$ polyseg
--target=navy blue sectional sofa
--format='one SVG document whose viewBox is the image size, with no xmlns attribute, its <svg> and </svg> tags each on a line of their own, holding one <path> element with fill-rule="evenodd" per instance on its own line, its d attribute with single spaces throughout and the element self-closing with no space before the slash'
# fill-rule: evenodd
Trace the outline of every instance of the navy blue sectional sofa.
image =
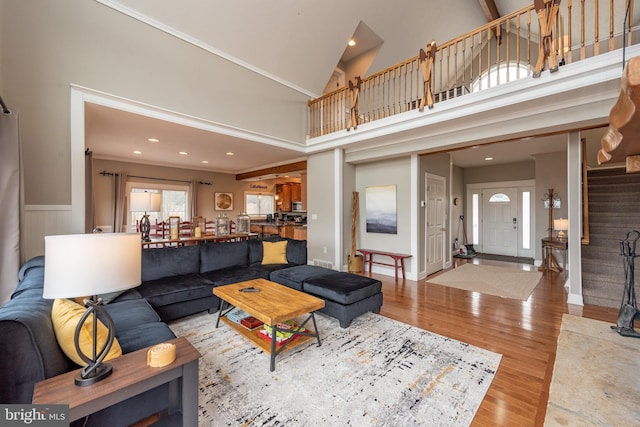
<svg viewBox="0 0 640 427">
<path fill-rule="evenodd" d="M 114 321 L 117 339 L 124 354 L 175 338 L 166 322 L 203 311 L 216 312 L 219 306 L 219 299 L 211 293 L 214 287 L 257 278 L 265 278 L 315 295 L 326 300 L 325 314 L 339 318 L 341 327 L 347 327 L 352 319 L 367 311 L 377 312 L 382 304 L 381 284 L 378 280 L 307 265 L 306 241 L 277 238 L 263 239 L 270 241 L 287 240 L 287 264 L 262 264 L 263 244 L 261 239 L 170 248 L 151 248 L 142 250 L 142 283 L 137 287 L 126 291 L 105 302 L 105 306 Z M 51 320 L 52 300 L 43 299 L 44 269 L 44 257 L 35 257 L 23 265 L 19 273 L 19 284 L 8 302 L 0 308 L 0 383 L 0 403 L 31 403 L 34 383 L 79 368 L 64 355 L 57 342 Z M 85 425 L 126 425 L 163 410 L 169 397 L 169 389 L 165 385 L 90 416 Z"/>
</svg>

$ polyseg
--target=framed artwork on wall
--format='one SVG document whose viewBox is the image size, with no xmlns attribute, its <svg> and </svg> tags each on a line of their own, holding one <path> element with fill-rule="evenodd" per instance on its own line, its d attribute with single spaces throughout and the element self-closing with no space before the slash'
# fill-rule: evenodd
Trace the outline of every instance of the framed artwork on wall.
<svg viewBox="0 0 640 427">
<path fill-rule="evenodd" d="M 216 192 L 214 195 L 215 206 L 215 210 L 220 211 L 229 211 L 233 210 L 233 193 L 227 192 Z"/>
<path fill-rule="evenodd" d="M 388 185 L 384 186 L 366 187 L 366 232 L 374 233 L 397 234 L 396 190 L 396 185 Z"/>
</svg>

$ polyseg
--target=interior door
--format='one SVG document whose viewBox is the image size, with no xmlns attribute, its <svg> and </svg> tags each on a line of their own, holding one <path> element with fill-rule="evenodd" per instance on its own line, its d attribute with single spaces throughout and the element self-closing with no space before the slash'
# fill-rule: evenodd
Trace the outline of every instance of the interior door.
<svg viewBox="0 0 640 427">
<path fill-rule="evenodd" d="M 437 175 L 427 174 L 426 181 L 426 198 L 427 202 L 426 209 L 426 244 L 427 248 L 426 252 L 427 260 L 426 264 L 427 276 L 444 269 L 444 246 L 446 226 L 446 197 L 445 190 L 446 179 Z"/>
<path fill-rule="evenodd" d="M 483 208 L 482 223 L 483 233 L 482 244 L 483 252 L 487 253 L 512 256 L 518 256 L 518 206 L 517 197 L 518 193 L 516 188 L 497 188 L 495 189 L 485 189 L 483 197 Z"/>
</svg>

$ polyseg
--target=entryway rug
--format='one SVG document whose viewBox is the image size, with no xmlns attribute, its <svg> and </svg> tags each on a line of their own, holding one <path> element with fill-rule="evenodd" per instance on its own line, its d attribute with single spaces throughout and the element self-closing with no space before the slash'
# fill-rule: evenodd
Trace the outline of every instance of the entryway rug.
<svg viewBox="0 0 640 427">
<path fill-rule="evenodd" d="M 427 282 L 445 286 L 502 297 L 526 301 L 542 278 L 542 273 L 538 271 L 527 271 L 516 268 L 510 268 L 487 265 L 481 265 L 467 263 L 427 280 Z"/>
<path fill-rule="evenodd" d="M 216 315 L 202 314 L 171 322 L 169 327 L 179 336 L 185 336 L 204 356 L 200 359 L 199 426 L 427 426 L 466 426 L 470 424 L 492 381 L 501 359 L 501 355 L 368 312 L 354 320 L 348 329 L 340 328 L 337 320 L 317 313 L 316 318 L 323 343 L 319 348 L 314 340 L 278 355 L 274 372 L 269 372 L 269 356 L 224 324 L 215 329 Z"/>
<path fill-rule="evenodd" d="M 640 339 L 621 336 L 609 327 L 615 324 L 564 314 L 562 320 L 545 421 L 545 426 L 639 426 L 640 414 Z"/>
</svg>

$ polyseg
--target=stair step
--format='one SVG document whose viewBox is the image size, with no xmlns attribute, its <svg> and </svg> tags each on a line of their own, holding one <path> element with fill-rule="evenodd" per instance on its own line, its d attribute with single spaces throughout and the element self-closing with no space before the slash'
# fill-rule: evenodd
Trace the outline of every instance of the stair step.
<svg viewBox="0 0 640 427">
<path fill-rule="evenodd" d="M 640 179 L 636 175 L 632 179 L 620 180 L 615 178 L 611 178 L 607 180 L 595 180 L 589 179 L 588 183 L 588 187 L 589 191 L 600 192 L 607 191 L 605 190 L 612 191 L 618 193 L 626 192 L 630 189 L 635 189 L 640 186 Z"/>
<path fill-rule="evenodd" d="M 640 230 L 640 223 L 612 223 L 600 221 L 596 222 L 590 221 L 589 227 L 590 233 L 590 239 L 592 235 L 605 234 L 609 235 L 613 239 L 617 241 L 626 238 L 627 233 L 634 230 Z"/>
<path fill-rule="evenodd" d="M 623 203 L 609 201 L 603 200 L 593 200 L 589 199 L 589 210 L 590 214 L 594 212 L 624 212 L 633 213 L 636 215 L 640 215 L 640 200 L 630 200 Z"/>
<path fill-rule="evenodd" d="M 618 282 L 610 282 L 608 276 L 604 275 L 595 274 L 586 279 L 583 275 L 583 299 L 586 304 L 590 304 L 616 308 L 620 306 L 621 299 L 624 292 L 624 284 L 623 279 Z"/>
<path fill-rule="evenodd" d="M 589 279 L 591 274 L 596 275 L 600 275 L 608 278 L 607 281 L 615 281 L 616 278 L 624 280 L 624 271 L 621 259 L 614 263 L 610 260 L 596 259 L 591 260 L 583 259 L 582 262 L 582 270 L 583 276 L 589 274 Z"/>
<path fill-rule="evenodd" d="M 636 174 L 630 173 L 626 173 L 626 169 L 623 167 L 615 171 L 611 170 L 609 172 L 597 171 L 592 170 L 588 172 L 589 183 L 596 182 L 600 182 L 610 180 L 615 182 L 636 181 L 638 180 Z"/>
<path fill-rule="evenodd" d="M 588 171 L 589 212 L 589 245 L 582 245 L 582 288 L 584 303 L 607 307 L 618 308 L 624 291 L 624 270 L 623 259 L 620 255 L 620 241 L 624 239 L 630 231 L 640 229 L 640 174 L 627 174 L 624 168 L 592 170 Z"/>
</svg>

